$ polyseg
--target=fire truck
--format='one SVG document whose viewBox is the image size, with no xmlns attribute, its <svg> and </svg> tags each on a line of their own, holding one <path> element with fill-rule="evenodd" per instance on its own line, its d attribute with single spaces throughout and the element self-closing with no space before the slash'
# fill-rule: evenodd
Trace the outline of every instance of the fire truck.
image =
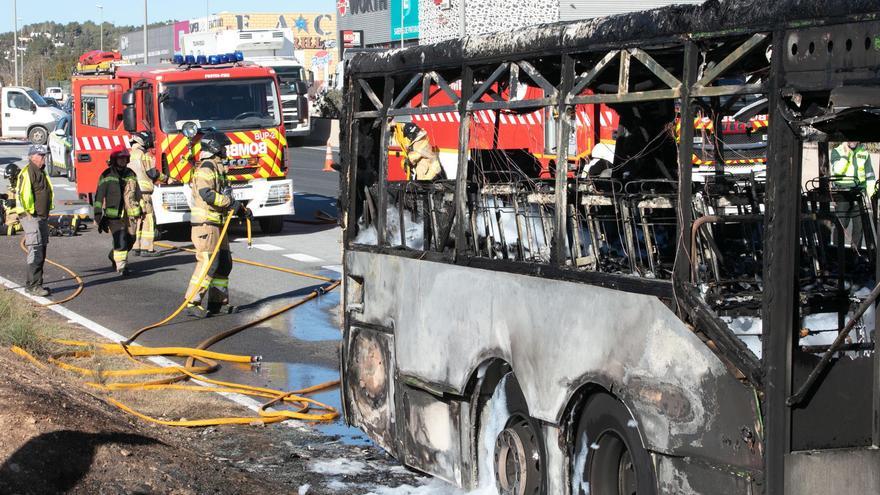
<svg viewBox="0 0 880 495">
<path fill-rule="evenodd" d="M 722 170 L 727 173 L 763 172 L 766 162 L 768 118 L 766 114 L 739 116 L 737 111 L 745 108 L 750 97 L 746 96 L 733 104 L 731 112 L 717 120 L 721 132 L 715 133 L 716 122 L 708 112 L 698 113 L 694 120 L 694 152 L 692 160 L 697 178 Z M 540 168 L 539 178 L 550 179 L 555 168 L 556 142 L 552 111 L 544 109 L 526 111 L 504 110 L 482 110 L 474 112 L 471 123 L 470 150 L 522 149 L 532 156 Z M 617 112 L 605 104 L 575 105 L 568 151 L 569 175 L 600 158 L 614 164 L 615 148 L 619 118 Z M 460 120 L 457 110 L 432 114 L 417 114 L 410 117 L 412 123 L 425 130 L 432 145 L 436 150 L 447 177 L 453 177 L 456 171 Z M 407 179 L 402 149 L 393 139 L 389 151 L 388 180 L 402 181 Z M 452 97 L 433 84 L 429 99 L 429 107 L 453 106 Z M 522 84 L 516 99 L 523 100 L 544 98 L 543 91 L 538 87 Z M 716 168 L 717 159 L 716 146 L 723 149 L 723 167 Z M 494 93 L 505 100 L 508 96 L 508 90 L 499 91 L 496 85 Z M 411 100 L 409 107 L 418 107 L 422 101 L 420 95 Z M 677 141 L 680 130 L 680 122 L 676 118 L 674 136 Z M 449 86 L 457 95 L 460 90 L 456 81 Z M 484 95 L 480 102 L 490 102 L 494 96 Z"/>
<path fill-rule="evenodd" d="M 294 212 L 292 181 L 286 178 L 286 141 L 277 79 L 274 70 L 242 61 L 241 54 L 219 55 L 179 58 L 171 64 L 114 66 L 108 74 L 75 75 L 72 82 L 74 165 L 78 196 L 90 200 L 96 189 L 98 177 L 105 168 L 111 149 L 122 144 L 130 148 L 129 136 L 136 131 L 149 130 L 154 134 L 156 167 L 169 177 L 169 183 L 158 186 L 152 197 L 158 224 L 189 222 L 191 197 L 189 184 L 200 149 L 200 132 L 190 139 L 183 132 L 184 124 L 191 122 L 199 129 L 223 131 L 233 143 L 227 149 L 229 173 L 233 196 L 247 205 L 257 219 L 264 233 L 278 233 L 283 228 L 283 217 Z"/>
</svg>

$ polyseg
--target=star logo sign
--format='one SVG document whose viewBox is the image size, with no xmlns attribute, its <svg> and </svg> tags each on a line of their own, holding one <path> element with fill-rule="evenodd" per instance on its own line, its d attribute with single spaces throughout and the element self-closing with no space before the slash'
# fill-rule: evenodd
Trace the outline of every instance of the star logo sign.
<svg viewBox="0 0 880 495">
<path fill-rule="evenodd" d="M 301 15 L 295 21 L 295 25 L 298 31 L 303 31 L 308 32 L 308 23 L 306 19 Z"/>
<path fill-rule="evenodd" d="M 342 16 L 346 15 L 346 13 L 349 7 L 349 0 L 338 0 L 337 3 L 337 8 L 340 15 Z"/>
</svg>

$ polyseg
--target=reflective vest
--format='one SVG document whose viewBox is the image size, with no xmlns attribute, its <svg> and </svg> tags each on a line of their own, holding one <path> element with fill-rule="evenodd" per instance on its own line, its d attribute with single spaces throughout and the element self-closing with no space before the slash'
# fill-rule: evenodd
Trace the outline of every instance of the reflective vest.
<svg viewBox="0 0 880 495">
<path fill-rule="evenodd" d="M 855 149 L 850 149 L 847 143 L 842 143 L 831 152 L 831 175 L 837 178 L 837 184 L 845 186 L 853 186 L 857 185 L 866 187 L 866 191 L 869 196 L 873 194 L 876 187 L 876 179 L 871 161 L 870 155 L 863 145 L 859 144 Z"/>
<path fill-rule="evenodd" d="M 142 216 L 141 201 L 141 195 L 135 174 L 128 168 L 118 171 L 109 166 L 100 176 L 93 204 L 95 217 L 102 215 L 109 219 L 119 219 L 124 217 L 135 218 Z"/>
<path fill-rule="evenodd" d="M 14 213 L 21 214 L 28 213 L 26 214 L 33 215 L 35 211 L 35 199 L 28 171 L 29 164 L 21 169 L 17 179 L 16 206 L 13 210 Z M 54 209 L 54 191 L 53 186 L 44 169 L 42 172 L 48 185 L 50 193 L 50 201 L 49 210 Z"/>
<path fill-rule="evenodd" d="M 190 184 L 192 197 L 191 224 L 208 224 L 223 225 L 223 215 L 233 203 L 231 196 L 227 193 L 228 183 L 225 167 L 209 160 L 204 160 L 197 166 Z"/>
</svg>

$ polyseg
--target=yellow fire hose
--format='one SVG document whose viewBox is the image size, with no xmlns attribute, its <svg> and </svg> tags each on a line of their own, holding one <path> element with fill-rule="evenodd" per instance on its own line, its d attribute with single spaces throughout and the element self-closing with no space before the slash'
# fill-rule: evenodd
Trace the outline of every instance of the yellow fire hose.
<svg viewBox="0 0 880 495">
<path fill-rule="evenodd" d="M 63 299 L 45 304 L 44 306 L 51 306 L 66 303 L 80 295 L 84 287 L 84 282 L 76 273 L 64 266 L 46 258 L 46 262 L 64 271 L 72 277 L 78 284 L 78 286 L 74 293 Z M 26 253 L 25 241 L 23 238 L 20 244 L 20 248 Z"/>
<path fill-rule="evenodd" d="M 187 294 L 182 304 L 167 318 L 138 330 L 123 343 L 99 344 L 78 341 L 56 340 L 57 344 L 84 349 L 57 353 L 49 358 L 48 362 L 62 369 L 85 376 L 100 378 L 157 375 L 174 375 L 168 378 L 145 382 L 117 383 L 86 382 L 89 386 L 106 391 L 123 390 L 180 390 L 205 392 L 235 393 L 271 399 L 260 407 L 257 417 L 235 417 L 194 420 L 165 420 L 146 415 L 112 398 L 107 398 L 108 402 L 128 413 L 147 421 L 168 426 L 182 426 L 189 427 L 236 424 L 273 423 L 291 419 L 311 421 L 330 421 L 338 418 L 338 412 L 331 406 L 313 400 L 305 395 L 339 386 L 339 381 L 335 380 L 299 390 L 284 392 L 271 389 L 207 379 L 203 374 L 215 371 L 219 366 L 218 361 L 238 363 L 253 363 L 254 357 L 219 353 L 205 350 L 211 345 L 299 306 L 339 286 L 341 281 L 255 262 L 233 259 L 239 262 L 332 283 L 314 291 L 307 296 L 258 319 L 223 332 L 201 342 L 196 348 L 176 347 L 150 347 L 129 345 L 145 332 L 168 323 L 182 311 L 196 294 Z M 96 371 L 66 363 L 62 359 L 88 358 L 96 355 L 124 355 L 142 367 L 137 369 Z M 136 358 L 148 356 L 163 356 L 186 357 L 188 361 L 182 366 L 155 367 L 147 365 Z M 196 286 L 200 286 L 219 251 L 219 241 L 200 274 Z M 44 364 L 22 349 L 13 346 L 13 351 L 45 369 Z M 72 299 L 82 291 L 82 282 L 76 274 L 60 264 L 49 262 L 68 272 L 80 282 L 80 287 L 76 294 L 56 304 Z M 177 383 L 189 379 L 194 379 L 213 386 L 186 385 Z M 296 409 L 266 410 L 279 403 L 286 405 L 295 405 Z M 226 235 L 232 217 L 230 214 L 223 226 L 220 238 Z M 176 247 L 168 244 L 157 243 L 163 247 Z M 250 228 L 248 228 L 248 242 L 250 246 Z M 195 366 L 196 360 L 204 365 Z"/>
</svg>

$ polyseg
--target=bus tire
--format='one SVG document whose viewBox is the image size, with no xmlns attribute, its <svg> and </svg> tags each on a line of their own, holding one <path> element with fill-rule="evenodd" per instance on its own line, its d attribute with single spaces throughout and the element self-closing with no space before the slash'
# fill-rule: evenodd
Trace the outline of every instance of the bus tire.
<svg viewBox="0 0 880 495">
<path fill-rule="evenodd" d="M 492 463 L 496 488 L 500 495 L 537 495 L 545 492 L 546 460 L 540 424 L 529 415 L 527 404 L 515 376 L 511 372 L 500 385 L 504 387 L 509 415 L 504 427 L 496 436 Z"/>
<path fill-rule="evenodd" d="M 283 228 L 283 216 L 272 216 L 270 217 L 263 217 L 258 219 L 259 224 L 261 232 L 265 234 L 276 234 L 281 232 Z"/>
<path fill-rule="evenodd" d="M 28 132 L 28 139 L 32 144 L 45 145 L 48 139 L 48 133 L 46 128 L 42 126 L 33 126 Z"/>
<path fill-rule="evenodd" d="M 656 495 L 656 484 L 651 457 L 643 445 L 637 424 L 625 406 L 613 396 L 605 393 L 596 393 L 588 399 L 581 414 L 577 428 L 572 473 L 574 479 L 575 495 L 589 494 L 594 495 Z"/>
</svg>

